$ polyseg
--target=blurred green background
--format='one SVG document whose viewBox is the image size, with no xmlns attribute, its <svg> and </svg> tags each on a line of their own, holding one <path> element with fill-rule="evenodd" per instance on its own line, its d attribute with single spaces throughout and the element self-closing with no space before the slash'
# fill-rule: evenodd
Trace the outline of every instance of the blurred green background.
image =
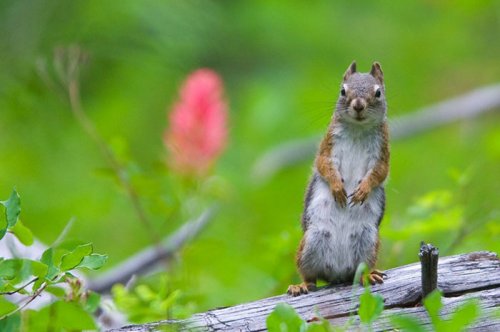
<svg viewBox="0 0 500 332">
<path fill-rule="evenodd" d="M 23 220 L 44 243 L 52 243 L 72 216 L 76 219 L 69 236 L 93 242 L 98 252 L 110 254 L 109 268 L 150 243 L 147 233 L 138 221 L 124 191 L 110 175 L 109 167 L 97 148 L 74 119 L 67 101 L 49 88 L 37 72 L 37 64 L 44 60 L 50 65 L 55 47 L 79 44 L 91 57 L 81 74 L 82 100 L 86 113 L 126 167 L 158 234 L 166 235 L 216 201 L 222 204 L 217 216 L 201 235 L 183 249 L 169 273 L 173 287 L 181 291 L 179 315 L 283 293 L 289 283 L 298 281 L 293 257 L 299 241 L 303 193 L 311 171 L 312 159 L 288 167 L 269 179 L 258 181 L 253 177 L 253 165 L 267 150 L 283 142 L 322 135 L 329 121 L 343 72 L 354 58 L 360 71 L 368 71 L 373 60 L 380 61 L 384 70 L 390 119 L 487 84 L 498 83 L 500 76 L 500 1 L 317 1 L 291 4 L 283 1 L 24 1 L 0 1 L 0 154 L 0 193 L 6 198 L 14 185 L 23 198 Z M 387 187 L 387 212 L 382 224 L 382 245 L 379 267 L 384 269 L 415 261 L 420 240 L 430 241 L 441 249 L 441 255 L 476 250 L 500 251 L 499 184 L 500 147 L 499 112 L 492 112 L 472 120 L 458 122 L 392 143 L 391 175 Z M 230 111 L 230 140 L 210 179 L 187 185 L 166 168 L 167 153 L 162 141 L 170 106 L 177 100 L 179 87 L 190 72 L 201 67 L 211 67 L 223 77 Z"/>
</svg>

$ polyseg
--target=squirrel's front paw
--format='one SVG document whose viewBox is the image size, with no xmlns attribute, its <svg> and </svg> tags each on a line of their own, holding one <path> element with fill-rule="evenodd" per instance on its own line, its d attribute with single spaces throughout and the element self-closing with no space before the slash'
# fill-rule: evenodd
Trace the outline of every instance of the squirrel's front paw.
<svg viewBox="0 0 500 332">
<path fill-rule="evenodd" d="M 362 181 L 355 191 L 350 195 L 349 194 L 350 201 L 349 206 L 351 207 L 357 204 L 363 204 L 371 190 L 370 186 L 366 183 L 367 182 Z"/>
<path fill-rule="evenodd" d="M 335 185 L 331 187 L 332 194 L 335 200 L 339 205 L 341 207 L 345 207 L 347 204 L 347 194 L 342 184 L 338 185 Z"/>
</svg>

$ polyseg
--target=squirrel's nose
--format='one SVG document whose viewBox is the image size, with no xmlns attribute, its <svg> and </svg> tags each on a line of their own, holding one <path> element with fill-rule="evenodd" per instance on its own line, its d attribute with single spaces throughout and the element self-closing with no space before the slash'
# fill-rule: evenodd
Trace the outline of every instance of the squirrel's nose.
<svg viewBox="0 0 500 332">
<path fill-rule="evenodd" d="M 354 101 L 352 106 L 355 111 L 359 112 L 365 109 L 365 107 L 364 103 L 359 99 L 354 100 Z"/>
</svg>

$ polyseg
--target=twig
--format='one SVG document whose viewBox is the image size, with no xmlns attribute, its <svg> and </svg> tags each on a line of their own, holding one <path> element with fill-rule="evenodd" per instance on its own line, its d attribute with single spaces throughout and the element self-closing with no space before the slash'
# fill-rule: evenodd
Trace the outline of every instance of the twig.
<svg viewBox="0 0 500 332">
<path fill-rule="evenodd" d="M 7 317 L 12 315 L 18 312 L 24 308 L 37 298 L 43 291 L 47 286 L 49 284 L 45 283 L 32 295 L 32 296 L 28 298 L 27 302 L 22 305 L 18 307 L 14 310 L 13 311 L 6 314 L 1 317 L 0 316 L 0 321 Z"/>
<path fill-rule="evenodd" d="M 169 259 L 187 242 L 194 238 L 208 223 L 213 217 L 216 211 L 216 207 L 211 207 L 201 214 L 198 219 L 183 224 L 176 232 L 164 239 L 159 247 L 149 247 L 141 251 L 120 264 L 88 281 L 88 288 L 99 293 L 108 292 L 115 283 L 125 283 L 136 274 L 144 274 L 150 272 L 160 261 Z"/>
<path fill-rule="evenodd" d="M 37 277 L 33 279 L 29 281 L 29 282 L 13 291 L 5 292 L 0 292 L 0 295 L 12 295 L 16 293 L 17 293 L 25 288 L 31 284 L 35 282 L 40 278 Z"/>
<path fill-rule="evenodd" d="M 67 68 L 60 68 L 64 65 L 62 57 L 65 54 L 56 52 L 55 66 L 62 82 L 67 84 L 68 95 L 72 112 L 73 114 L 88 136 L 96 143 L 102 154 L 110 165 L 117 177 L 120 183 L 125 190 L 140 221 L 146 229 L 153 243 L 159 243 L 160 239 L 148 218 L 141 204 L 137 193 L 131 183 L 126 172 L 97 130 L 84 111 L 82 105 L 80 93 L 79 74 L 79 67 L 84 57 L 83 52 L 77 47 L 68 48 L 68 61 Z"/>
<path fill-rule="evenodd" d="M 437 271 L 439 252 L 437 248 L 430 244 L 425 244 L 423 241 L 420 248 L 419 257 L 421 264 L 421 273 L 422 295 L 422 299 L 426 297 L 430 293 L 437 288 Z"/>
</svg>

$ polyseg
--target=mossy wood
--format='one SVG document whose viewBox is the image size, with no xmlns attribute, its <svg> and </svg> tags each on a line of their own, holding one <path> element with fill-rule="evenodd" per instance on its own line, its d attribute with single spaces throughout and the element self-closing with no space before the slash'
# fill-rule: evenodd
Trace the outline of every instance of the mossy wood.
<svg viewBox="0 0 500 332">
<path fill-rule="evenodd" d="M 335 326 L 342 326 L 352 316 L 355 322 L 350 328 L 355 329 L 359 327 L 359 318 L 356 314 L 359 296 L 363 290 L 360 286 L 355 289 L 349 285 L 340 285 L 333 287 L 325 287 L 315 292 L 297 297 L 282 295 L 225 308 L 216 309 L 193 315 L 190 319 L 163 321 L 140 325 L 126 326 L 113 331 L 151 331 L 162 330 L 168 326 L 189 331 L 265 331 L 267 317 L 279 303 L 287 302 L 307 321 L 315 320 L 318 314 L 327 319 Z M 494 313 L 500 306 L 500 261 L 495 253 L 487 252 L 474 252 L 466 254 L 444 257 L 439 260 L 438 269 L 438 287 L 443 293 L 444 308 L 441 314 L 446 318 L 459 305 L 471 298 L 478 298 L 482 313 L 481 317 L 471 329 L 476 330 L 500 330 L 500 320 Z M 380 318 L 371 325 L 375 331 L 386 330 L 392 327 L 388 317 L 395 314 L 409 314 L 417 317 L 425 324 L 431 324 L 424 308 L 420 305 L 422 288 L 420 262 L 384 271 L 388 274 L 384 284 L 372 286 L 372 291 L 384 297 L 384 310 Z"/>
</svg>

